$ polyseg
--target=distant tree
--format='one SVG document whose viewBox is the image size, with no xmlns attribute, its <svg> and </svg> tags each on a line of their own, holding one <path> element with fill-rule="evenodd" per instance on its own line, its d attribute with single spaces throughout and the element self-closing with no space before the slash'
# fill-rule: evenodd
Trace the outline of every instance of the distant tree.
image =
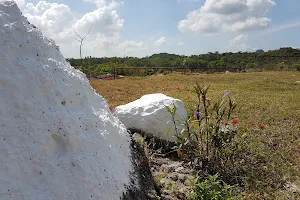
<svg viewBox="0 0 300 200">
<path fill-rule="evenodd" d="M 207 67 L 214 68 L 223 68 L 225 67 L 229 70 L 233 68 L 262 70 L 263 69 L 268 70 L 277 69 L 281 62 L 287 63 L 289 69 L 293 68 L 299 70 L 300 50 L 288 47 L 286 48 L 282 48 L 265 52 L 262 49 L 257 51 L 262 53 L 252 52 L 240 52 L 234 53 L 230 52 L 224 53 L 211 52 L 204 54 L 188 56 L 164 53 L 154 54 L 148 57 L 141 58 L 133 57 L 115 57 L 109 58 L 105 57 L 99 58 L 89 57 L 88 60 L 89 67 L 83 69 L 89 71 L 85 74 L 95 74 L 110 71 L 107 69 L 113 69 L 115 66 L 120 67 L 147 67 L 151 68 L 156 67 L 164 67 L 207 68 Z M 68 60 L 72 66 L 81 66 L 81 59 L 77 59 L 69 58 Z M 100 64 L 101 68 L 97 68 Z M 185 64 L 183 65 L 184 60 L 185 60 Z M 116 63 L 118 64 L 111 64 Z M 106 64 L 108 65 L 101 65 Z"/>
</svg>

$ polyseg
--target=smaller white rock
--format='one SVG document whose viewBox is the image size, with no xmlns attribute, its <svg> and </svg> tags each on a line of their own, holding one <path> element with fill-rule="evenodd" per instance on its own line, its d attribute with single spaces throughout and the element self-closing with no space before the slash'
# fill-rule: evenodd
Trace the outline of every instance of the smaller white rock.
<svg viewBox="0 0 300 200">
<path fill-rule="evenodd" d="M 181 100 L 172 98 L 160 93 L 156 94 L 152 94 L 146 95 L 135 101 L 128 104 L 119 106 L 115 108 L 115 114 L 128 129 L 134 129 L 139 130 L 151 136 L 168 141 L 172 142 L 176 141 L 175 133 L 176 134 L 174 123 L 172 119 L 172 115 L 167 111 L 166 106 L 173 108 L 175 104 L 177 110 L 175 116 L 176 126 L 179 134 L 183 129 L 185 127 L 176 121 L 178 120 L 182 121 L 182 118 L 186 117 L 187 113 L 184 104 Z M 169 127 L 172 129 L 168 132 Z"/>
</svg>

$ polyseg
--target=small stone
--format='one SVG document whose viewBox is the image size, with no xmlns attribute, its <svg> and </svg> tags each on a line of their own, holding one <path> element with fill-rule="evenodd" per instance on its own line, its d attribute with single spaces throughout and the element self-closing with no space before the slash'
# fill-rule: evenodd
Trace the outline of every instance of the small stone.
<svg viewBox="0 0 300 200">
<path fill-rule="evenodd" d="M 170 174 L 168 177 L 174 181 L 177 181 L 178 179 L 178 174 L 174 173 L 176 174 Z"/>
<path fill-rule="evenodd" d="M 162 194 L 161 197 L 161 199 L 166 200 L 173 200 L 173 198 L 172 197 L 168 195 Z"/>
<path fill-rule="evenodd" d="M 175 162 L 175 163 L 168 165 L 169 171 L 169 172 L 173 171 L 181 166 L 182 166 L 183 163 L 181 162 Z"/>
<path fill-rule="evenodd" d="M 138 133 L 134 133 L 133 136 L 132 136 L 135 141 L 139 143 L 143 143 L 144 142 L 144 138 L 139 134 Z"/>
<path fill-rule="evenodd" d="M 160 181 L 161 184 L 165 184 L 171 181 L 167 178 L 162 178 Z"/>
<path fill-rule="evenodd" d="M 164 164 L 160 166 L 162 167 L 161 168 L 165 171 L 169 173 L 175 170 L 171 167 L 169 166 L 171 165 Z"/>
<path fill-rule="evenodd" d="M 178 168 L 174 171 L 180 173 L 185 174 L 192 174 L 195 172 L 192 170 L 187 168 L 181 167 Z"/>
<path fill-rule="evenodd" d="M 191 186 L 193 183 L 195 179 L 193 176 L 187 176 L 185 181 L 184 184 L 184 185 L 189 186 Z"/>
<path fill-rule="evenodd" d="M 186 175 L 182 174 L 180 174 L 179 173 L 178 178 L 183 184 L 187 178 Z"/>
<path fill-rule="evenodd" d="M 176 168 L 175 171 L 176 172 L 182 173 L 183 170 L 184 172 L 185 168 L 181 166 L 181 167 Z"/>
</svg>

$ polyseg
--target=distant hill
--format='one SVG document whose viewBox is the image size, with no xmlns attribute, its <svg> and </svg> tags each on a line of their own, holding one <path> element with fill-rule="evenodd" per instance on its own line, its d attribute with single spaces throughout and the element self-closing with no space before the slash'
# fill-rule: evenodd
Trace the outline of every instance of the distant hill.
<svg viewBox="0 0 300 200">
<path fill-rule="evenodd" d="M 264 53 L 264 50 L 263 49 L 259 49 L 254 52 L 258 54 L 260 53 Z"/>
<path fill-rule="evenodd" d="M 262 53 L 260 56 L 278 56 L 287 57 L 291 57 L 295 56 L 300 58 L 300 49 L 297 49 L 289 47 L 284 47 L 286 48 L 281 48 L 277 50 L 271 50 L 267 52 Z"/>
</svg>

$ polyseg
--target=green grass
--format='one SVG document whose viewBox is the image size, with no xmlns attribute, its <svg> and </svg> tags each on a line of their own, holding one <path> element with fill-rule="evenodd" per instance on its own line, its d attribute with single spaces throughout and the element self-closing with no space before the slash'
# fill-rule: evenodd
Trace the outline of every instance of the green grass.
<svg viewBox="0 0 300 200">
<path fill-rule="evenodd" d="M 294 83 L 300 80 L 300 72 L 256 72 L 254 73 L 226 74 L 181 75 L 169 74 L 171 75 L 140 78 L 127 78 L 123 79 L 106 81 L 98 80 L 90 80 L 91 84 L 101 95 L 105 97 L 111 107 L 128 103 L 137 99 L 146 94 L 153 93 L 162 93 L 182 100 L 188 105 L 193 106 L 193 96 L 189 91 L 197 81 L 201 84 L 210 84 L 211 86 L 209 94 L 211 99 L 221 96 L 228 91 L 238 104 L 238 108 L 234 115 L 240 121 L 240 125 L 249 129 L 254 135 L 251 145 L 254 152 L 262 157 L 265 161 L 264 166 L 257 169 L 257 173 L 253 173 L 253 179 L 246 187 L 245 195 L 246 199 L 300 199 L 300 196 L 287 191 L 283 189 L 283 185 L 288 182 L 294 183 L 299 187 L 300 177 L 300 84 Z M 259 124 L 265 124 L 265 130 L 259 130 Z"/>
</svg>

